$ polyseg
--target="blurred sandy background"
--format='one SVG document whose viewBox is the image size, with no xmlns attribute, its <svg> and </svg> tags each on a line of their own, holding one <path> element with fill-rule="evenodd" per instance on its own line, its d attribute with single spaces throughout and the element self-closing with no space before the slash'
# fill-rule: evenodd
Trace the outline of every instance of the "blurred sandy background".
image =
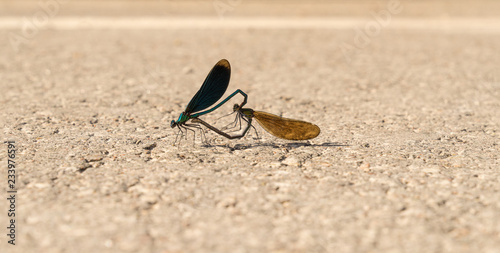
<svg viewBox="0 0 500 253">
<path fill-rule="evenodd" d="M 0 202 L 0 252 L 500 252 L 500 184 L 499 180 L 500 72 L 500 1 L 255 1 L 251 0 L 179 1 L 4 1 L 0 2 L 0 118 L 3 140 L 15 140 L 18 147 L 17 159 L 16 246 L 7 243 L 7 194 L 4 190 Z M 208 146 L 191 135 L 178 146 L 172 146 L 178 130 L 169 128 L 170 121 L 177 118 L 198 89 L 212 66 L 223 57 L 231 61 L 232 73 L 227 95 L 239 87 L 249 95 L 248 107 L 317 124 L 322 132 L 315 140 L 299 142 L 276 139 L 256 125 L 260 140 L 253 131 L 243 139 L 230 141 L 207 131 Z M 0 187 L 7 188 L 7 146 L 0 148 Z M 204 119 L 211 122 L 230 112 L 235 99 Z"/>
</svg>

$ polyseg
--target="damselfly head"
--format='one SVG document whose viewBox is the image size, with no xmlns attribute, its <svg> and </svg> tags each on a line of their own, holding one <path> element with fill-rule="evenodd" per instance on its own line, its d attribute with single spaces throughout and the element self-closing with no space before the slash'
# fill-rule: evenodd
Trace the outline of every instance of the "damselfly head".
<svg viewBox="0 0 500 253">
<path fill-rule="evenodd" d="M 173 128 L 177 126 L 177 124 L 173 119 L 170 124 L 171 128 Z"/>
</svg>

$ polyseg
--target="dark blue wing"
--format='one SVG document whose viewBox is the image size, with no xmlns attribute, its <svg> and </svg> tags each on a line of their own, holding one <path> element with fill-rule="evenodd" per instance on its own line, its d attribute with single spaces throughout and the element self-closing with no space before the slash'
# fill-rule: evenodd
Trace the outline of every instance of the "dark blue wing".
<svg viewBox="0 0 500 253">
<path fill-rule="evenodd" d="M 229 62 L 225 59 L 223 59 L 216 63 L 216 64 L 210 72 L 203 83 L 200 89 L 194 96 L 186 107 L 185 112 L 188 114 L 200 111 L 205 109 L 209 107 L 218 101 L 224 94 L 228 86 L 230 78 L 230 73 L 231 71 Z"/>
</svg>

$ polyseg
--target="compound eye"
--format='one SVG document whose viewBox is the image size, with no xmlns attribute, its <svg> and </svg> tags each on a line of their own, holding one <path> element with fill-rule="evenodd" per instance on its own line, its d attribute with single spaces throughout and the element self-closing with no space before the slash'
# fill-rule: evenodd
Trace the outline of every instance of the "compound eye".
<svg viewBox="0 0 500 253">
<path fill-rule="evenodd" d="M 171 128 L 174 128 L 176 125 L 175 121 L 173 119 L 170 124 Z"/>
</svg>

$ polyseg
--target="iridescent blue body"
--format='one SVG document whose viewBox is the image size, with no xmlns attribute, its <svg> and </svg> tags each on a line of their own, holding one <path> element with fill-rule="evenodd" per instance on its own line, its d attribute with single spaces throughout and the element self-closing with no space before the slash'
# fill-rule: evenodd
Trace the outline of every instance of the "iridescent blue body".
<svg viewBox="0 0 500 253">
<path fill-rule="evenodd" d="M 242 91 L 238 89 L 222 101 L 213 107 L 207 110 L 204 110 L 211 106 L 219 100 L 224 94 L 228 86 L 230 78 L 230 73 L 231 71 L 229 62 L 223 58 L 216 64 L 207 76 L 200 89 L 193 97 L 187 106 L 185 110 L 181 113 L 176 121 L 172 120 L 170 125 L 173 129 L 176 125 L 179 129 L 193 126 L 186 123 L 190 120 L 211 112 L 215 110 L 231 99 L 234 96 L 239 93 L 245 98 L 241 105 L 242 107 L 247 101 L 247 95 Z"/>
</svg>

